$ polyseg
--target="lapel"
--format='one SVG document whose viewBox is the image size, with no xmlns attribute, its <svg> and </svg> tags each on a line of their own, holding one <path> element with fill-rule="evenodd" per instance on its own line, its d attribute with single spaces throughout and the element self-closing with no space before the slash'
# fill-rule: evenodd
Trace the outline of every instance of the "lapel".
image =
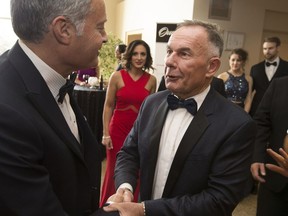
<svg viewBox="0 0 288 216">
<path fill-rule="evenodd" d="M 80 150 L 78 142 L 70 130 L 63 115 L 56 102 L 46 83 L 31 61 L 26 55 L 17 43 L 9 52 L 9 57 L 11 62 L 16 69 L 18 74 L 22 79 L 27 90 L 26 96 L 42 117 L 50 126 L 60 138 L 69 148 L 73 152 L 83 161 L 84 161 L 82 154 Z"/>
<path fill-rule="evenodd" d="M 265 65 L 265 61 L 263 61 L 260 66 L 260 70 L 256 72 L 259 74 L 259 79 L 260 77 L 259 84 L 260 82 L 263 86 L 267 86 L 269 85 L 269 81 L 267 76 L 266 73 Z"/>
<path fill-rule="evenodd" d="M 159 147 L 162 131 L 163 126 L 167 115 L 168 109 L 168 105 L 166 101 L 166 96 L 162 103 L 158 106 L 156 111 L 154 112 L 156 113 L 154 117 L 155 121 L 154 123 L 155 123 L 152 129 L 152 135 L 150 139 L 149 145 L 148 147 L 149 157 L 147 157 L 147 174 L 146 178 L 147 182 L 145 184 L 147 187 L 144 193 L 148 193 L 147 195 L 143 194 L 143 197 L 151 198 L 151 195 L 154 177 L 156 164 L 158 155 Z"/>
<path fill-rule="evenodd" d="M 182 170 L 182 168 L 186 160 L 186 159 L 193 149 L 198 142 L 204 132 L 209 125 L 209 120 L 208 122 L 207 116 L 212 112 L 213 102 L 210 102 L 215 95 L 215 92 L 210 90 L 203 103 L 197 113 L 194 117 L 187 129 L 181 141 L 177 150 L 169 172 L 168 177 L 164 189 L 162 197 L 167 197 L 171 194 L 174 187 Z"/>
<path fill-rule="evenodd" d="M 279 64 L 279 65 L 276 71 L 275 72 L 275 73 L 272 78 L 271 81 L 275 78 L 280 77 L 286 75 L 288 75 L 283 73 L 288 73 L 286 68 L 285 67 L 285 63 L 280 57 Z"/>
</svg>

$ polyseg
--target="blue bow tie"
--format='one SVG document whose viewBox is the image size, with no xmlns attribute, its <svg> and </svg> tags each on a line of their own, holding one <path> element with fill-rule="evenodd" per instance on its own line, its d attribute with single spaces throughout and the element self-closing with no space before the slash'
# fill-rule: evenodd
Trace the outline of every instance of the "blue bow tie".
<svg viewBox="0 0 288 216">
<path fill-rule="evenodd" d="M 77 76 L 77 73 L 73 73 L 69 76 L 71 77 L 65 81 L 67 82 L 60 88 L 59 92 L 58 96 L 59 94 L 58 102 L 62 104 L 66 94 L 68 93 L 68 94 L 72 93 L 75 85 L 75 80 Z"/>
<path fill-rule="evenodd" d="M 197 112 L 197 102 L 192 98 L 185 100 L 181 100 L 174 96 L 175 95 L 169 94 L 167 98 L 168 106 L 169 109 L 174 110 L 178 108 L 186 108 L 188 112 L 195 116 Z"/>
</svg>

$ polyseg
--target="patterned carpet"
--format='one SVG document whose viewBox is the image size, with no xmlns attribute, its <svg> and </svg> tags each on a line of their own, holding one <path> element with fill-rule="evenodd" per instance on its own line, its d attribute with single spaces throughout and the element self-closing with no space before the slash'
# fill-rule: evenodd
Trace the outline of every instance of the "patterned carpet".
<svg viewBox="0 0 288 216">
<path fill-rule="evenodd" d="M 256 209 L 257 195 L 252 195 L 252 194 L 247 197 L 241 202 L 238 205 L 234 211 L 232 215 L 235 216 L 255 216 L 256 214 Z"/>
</svg>

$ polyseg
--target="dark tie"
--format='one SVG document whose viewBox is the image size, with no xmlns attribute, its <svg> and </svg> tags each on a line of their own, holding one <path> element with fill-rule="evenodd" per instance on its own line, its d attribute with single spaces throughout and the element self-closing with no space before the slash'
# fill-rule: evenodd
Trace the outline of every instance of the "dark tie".
<svg viewBox="0 0 288 216">
<path fill-rule="evenodd" d="M 273 63 L 267 62 L 266 61 L 266 66 L 269 67 L 270 65 L 277 66 L 277 62 L 271 62 Z"/>
<path fill-rule="evenodd" d="M 178 108 L 186 108 L 188 112 L 195 116 L 197 112 L 197 102 L 192 98 L 185 100 L 181 100 L 174 96 L 175 95 L 169 94 L 167 98 L 168 105 L 169 109 L 174 110 Z"/>
<path fill-rule="evenodd" d="M 75 85 L 75 81 L 77 74 L 78 73 L 73 73 L 69 76 L 71 77 L 65 81 L 67 82 L 59 89 L 59 93 L 58 96 L 59 94 L 58 102 L 62 104 L 66 94 L 67 93 L 69 94 L 73 92 L 73 89 Z"/>
</svg>

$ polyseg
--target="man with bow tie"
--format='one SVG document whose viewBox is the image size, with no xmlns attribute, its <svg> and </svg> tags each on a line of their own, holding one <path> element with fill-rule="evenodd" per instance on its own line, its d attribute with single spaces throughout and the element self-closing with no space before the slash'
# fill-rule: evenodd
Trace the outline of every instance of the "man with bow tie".
<svg viewBox="0 0 288 216">
<path fill-rule="evenodd" d="M 252 66 L 251 69 L 250 74 L 253 80 L 253 92 L 254 96 L 251 107 L 250 114 L 253 117 L 262 98 L 272 80 L 279 77 L 288 76 L 288 62 L 281 59 L 278 55 L 281 43 L 280 39 L 277 37 L 268 37 L 264 39 L 263 46 L 263 53 L 265 60 L 257 64 Z"/>
<path fill-rule="evenodd" d="M 115 179 L 117 191 L 109 200 L 104 210 L 108 211 L 119 210 L 122 215 L 141 216 L 145 215 L 160 216 L 164 215 L 199 216 L 216 216 L 231 215 L 235 207 L 244 195 L 243 191 L 249 176 L 249 166 L 251 159 L 256 126 L 250 116 L 216 92 L 209 84 L 220 65 L 220 58 L 223 48 L 223 41 L 217 25 L 195 20 L 190 20 L 179 24 L 177 29 L 171 36 L 167 46 L 165 79 L 167 90 L 156 93 L 150 96 L 144 101 L 133 128 L 127 137 L 123 147 L 118 155 L 115 173 Z M 140 179 L 140 192 L 139 203 L 131 203 L 132 195 L 131 191 L 135 190 L 138 174 Z"/>
<path fill-rule="evenodd" d="M 84 68 L 97 65 L 99 50 L 103 44 L 108 40 L 104 25 L 106 21 L 105 2 L 101 0 L 11 0 L 11 13 L 13 28 L 19 39 L 12 48 L 0 56 L 0 203 L 0 216 L 83 216 L 108 215 L 99 209 L 99 201 L 101 177 L 101 164 L 103 157 L 100 144 L 98 143 L 71 94 L 74 84 L 75 74 L 71 74 L 71 79 L 66 81 L 68 75 L 80 68 Z"/>
</svg>

